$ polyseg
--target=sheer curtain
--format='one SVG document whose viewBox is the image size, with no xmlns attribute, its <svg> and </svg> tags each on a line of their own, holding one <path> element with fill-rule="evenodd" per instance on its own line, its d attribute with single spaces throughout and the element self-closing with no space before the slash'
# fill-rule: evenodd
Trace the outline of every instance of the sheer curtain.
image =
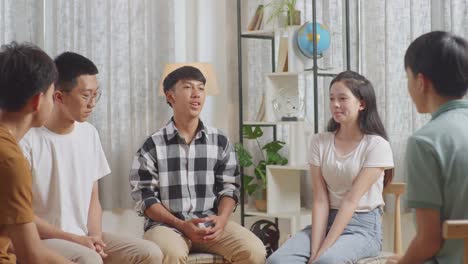
<svg viewBox="0 0 468 264">
<path fill-rule="evenodd" d="M 19 1 L 13 0 L 0 0 L 0 43 L 3 44 L 11 42 L 12 40 L 21 41 L 27 41 L 37 43 L 42 43 L 42 17 L 41 13 L 42 7 L 42 2 L 34 0 L 23 0 Z"/>
<path fill-rule="evenodd" d="M 172 111 L 163 97 L 158 96 L 156 89 L 165 63 L 195 61 L 210 62 L 215 66 L 221 93 L 218 97 L 208 97 L 202 117 L 206 124 L 221 128 L 233 141 L 237 141 L 237 110 L 237 70 L 236 35 L 236 21 L 234 1 L 198 0 L 105 0 L 101 1 L 83 0 L 66 1 L 62 0 L 1 0 L 0 8 L 0 39 L 3 44 L 13 40 L 33 42 L 42 47 L 53 57 L 65 51 L 73 51 L 83 54 L 95 62 L 100 72 L 98 78 L 103 94 L 90 120 L 98 130 L 112 173 L 100 182 L 101 199 L 104 209 L 134 207 L 129 194 L 128 176 L 133 156 L 145 138 L 165 124 L 171 116 Z"/>
</svg>

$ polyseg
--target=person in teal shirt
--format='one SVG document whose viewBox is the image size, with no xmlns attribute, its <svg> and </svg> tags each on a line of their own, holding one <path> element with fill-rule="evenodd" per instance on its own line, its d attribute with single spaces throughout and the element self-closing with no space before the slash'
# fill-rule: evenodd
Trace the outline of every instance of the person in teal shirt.
<svg viewBox="0 0 468 264">
<path fill-rule="evenodd" d="M 462 99 L 466 94 L 468 86 L 468 41 L 449 32 L 435 31 L 422 35 L 411 43 L 406 52 L 404 62 L 408 80 L 408 91 L 419 113 L 431 113 L 432 119 L 408 139 L 405 162 L 408 181 L 408 190 L 407 194 L 408 206 L 415 209 L 416 234 L 404 256 L 395 257 L 387 263 L 409 263 L 413 264 L 420 263 L 456 264 L 462 263 L 463 253 L 463 240 L 442 240 L 442 225 L 445 220 L 454 219 L 468 219 L 468 161 L 466 157 L 468 153 L 468 101 Z"/>
</svg>

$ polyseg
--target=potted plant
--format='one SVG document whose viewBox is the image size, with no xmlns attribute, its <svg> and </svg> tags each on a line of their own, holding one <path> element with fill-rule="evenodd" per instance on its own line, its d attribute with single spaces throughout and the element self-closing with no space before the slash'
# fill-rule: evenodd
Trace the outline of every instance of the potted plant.
<svg viewBox="0 0 468 264">
<path fill-rule="evenodd" d="M 237 143 L 235 146 L 240 166 L 246 168 L 253 166 L 254 176 L 248 175 L 244 173 L 243 178 L 243 187 L 249 196 L 256 195 L 255 204 L 258 211 L 266 211 L 266 186 L 267 182 L 266 175 L 266 165 L 285 165 L 288 163 L 288 159 L 279 154 L 279 150 L 283 148 L 285 142 L 275 140 L 268 143 L 262 147 L 258 139 L 263 136 L 263 130 L 258 126 L 245 125 L 243 128 L 243 135 L 245 139 L 255 140 L 258 147 L 262 155 L 260 160 L 255 164 L 252 156 L 248 150 L 241 144 Z"/>
<path fill-rule="evenodd" d="M 271 7 L 272 9 L 271 13 L 267 21 L 268 24 L 272 19 L 276 18 L 280 18 L 285 12 L 287 15 L 287 25 L 300 25 L 301 23 L 300 10 L 296 10 L 296 4 L 297 0 L 282 0 L 278 1 L 274 1 L 271 3 L 264 6 L 267 7 Z"/>
</svg>

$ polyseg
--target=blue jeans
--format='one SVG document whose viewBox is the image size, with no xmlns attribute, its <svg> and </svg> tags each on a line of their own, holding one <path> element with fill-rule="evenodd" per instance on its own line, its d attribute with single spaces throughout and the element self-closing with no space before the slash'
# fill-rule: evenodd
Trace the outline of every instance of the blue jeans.
<svg viewBox="0 0 468 264">
<path fill-rule="evenodd" d="M 354 263 L 363 258 L 372 257 L 379 255 L 382 245 L 381 209 L 377 208 L 372 211 L 364 213 L 355 213 L 341 235 L 330 248 L 325 251 L 319 259 L 313 262 L 319 264 L 331 264 Z M 307 227 L 288 240 L 276 251 L 267 259 L 267 264 L 293 264 L 300 263 L 302 264 L 307 263 L 311 255 L 310 249 L 311 247 L 311 225 Z M 337 214 L 338 210 L 332 209 L 329 213 L 327 232 L 329 231 Z"/>
</svg>

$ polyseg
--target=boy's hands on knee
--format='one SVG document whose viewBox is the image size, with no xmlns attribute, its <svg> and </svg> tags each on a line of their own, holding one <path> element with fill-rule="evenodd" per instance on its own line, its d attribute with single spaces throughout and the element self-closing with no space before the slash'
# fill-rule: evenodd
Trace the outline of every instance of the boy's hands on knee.
<svg viewBox="0 0 468 264">
<path fill-rule="evenodd" d="M 106 258 L 108 255 L 104 252 L 104 248 L 99 244 L 95 244 L 95 249 L 98 254 L 103 258 Z"/>
<path fill-rule="evenodd" d="M 184 235 L 188 237 L 191 241 L 196 242 L 203 242 L 205 236 L 210 234 L 210 228 L 200 227 L 199 228 L 199 224 L 203 224 L 209 221 L 207 218 L 195 218 L 184 222 L 182 226 L 182 231 Z"/>
<path fill-rule="evenodd" d="M 210 234 L 203 237 L 204 241 L 210 241 L 215 239 L 219 237 L 222 233 L 228 221 L 228 218 L 223 216 L 213 215 L 208 217 L 206 217 L 207 221 L 212 223 L 211 227 L 209 227 L 210 233 Z"/>
<path fill-rule="evenodd" d="M 205 218 L 193 219 L 184 222 L 183 229 L 181 230 L 191 241 L 201 243 L 210 241 L 214 240 L 219 237 L 222 233 L 229 219 L 223 216 L 213 215 Z"/>
<path fill-rule="evenodd" d="M 104 253 L 104 248 L 107 246 L 99 236 L 76 236 L 73 238 L 73 242 L 94 250 L 101 255 L 102 258 L 108 257 L 106 253 Z"/>
</svg>

